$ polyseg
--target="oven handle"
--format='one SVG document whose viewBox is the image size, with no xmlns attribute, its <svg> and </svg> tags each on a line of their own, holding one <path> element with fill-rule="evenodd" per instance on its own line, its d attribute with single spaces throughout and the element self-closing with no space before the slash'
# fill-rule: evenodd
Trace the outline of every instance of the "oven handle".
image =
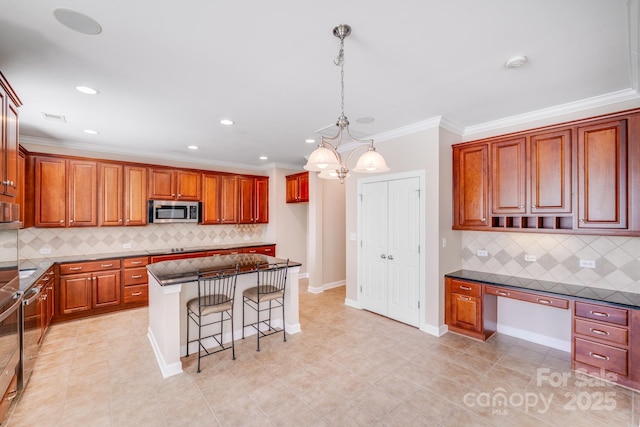
<svg viewBox="0 0 640 427">
<path fill-rule="evenodd" d="M 17 300 L 10 308 L 3 312 L 0 316 L 0 322 L 2 322 L 11 315 L 15 308 L 22 303 L 21 298 L 20 300 L 19 295 L 14 296 Z"/>
<path fill-rule="evenodd" d="M 34 301 L 36 300 L 41 290 L 41 287 L 39 286 L 37 287 L 32 289 L 31 291 L 34 295 L 34 296 L 27 300 L 23 300 L 23 304 L 25 305 L 29 305 Z"/>
</svg>

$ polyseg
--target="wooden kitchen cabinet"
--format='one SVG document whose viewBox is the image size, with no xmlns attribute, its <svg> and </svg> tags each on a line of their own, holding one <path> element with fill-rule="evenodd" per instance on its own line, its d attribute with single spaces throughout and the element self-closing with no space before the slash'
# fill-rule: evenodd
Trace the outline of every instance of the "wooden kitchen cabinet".
<svg viewBox="0 0 640 427">
<path fill-rule="evenodd" d="M 107 163 L 99 163 L 99 208 L 100 212 L 99 219 L 99 225 L 104 226 L 123 226 L 123 167 L 121 164 Z"/>
<path fill-rule="evenodd" d="M 126 165 L 124 167 L 124 210 L 125 226 L 135 226 L 146 225 L 148 216 L 147 209 L 147 168 L 142 166 Z"/>
<path fill-rule="evenodd" d="M 100 163 L 99 198 L 100 213 L 99 226 L 131 226 L 147 224 L 147 197 L 146 168 L 116 163 Z"/>
<path fill-rule="evenodd" d="M 42 157 L 38 156 L 34 159 L 35 177 L 35 218 L 34 225 L 37 227 L 64 227 L 66 220 L 66 159 L 51 157 Z"/>
<path fill-rule="evenodd" d="M 241 251 L 244 253 L 255 254 L 261 254 L 270 256 L 275 257 L 276 255 L 275 249 L 275 245 L 263 245 L 265 246 L 251 247 L 245 248 Z"/>
<path fill-rule="evenodd" d="M 255 177 L 239 176 L 239 223 L 268 223 L 269 209 L 269 200 L 268 177 Z"/>
<path fill-rule="evenodd" d="M 488 185 L 489 181 L 488 160 L 489 149 L 487 144 L 466 146 L 454 146 L 453 151 L 453 180 L 454 202 L 454 227 L 488 227 Z"/>
<path fill-rule="evenodd" d="M 117 259 L 64 264 L 60 264 L 59 295 L 59 315 L 66 315 L 93 310 L 112 307 L 120 304 L 121 278 L 121 261 Z"/>
<path fill-rule="evenodd" d="M 149 198 L 160 200 L 174 200 L 197 201 L 201 201 L 201 172 L 195 171 L 169 169 L 151 168 L 149 171 Z"/>
<path fill-rule="evenodd" d="M 572 133 L 570 129 L 558 131 L 537 133 L 529 136 L 530 146 L 530 213 L 535 214 L 572 214 L 572 156 Z"/>
<path fill-rule="evenodd" d="M 309 201 L 309 172 L 302 172 L 300 173 L 286 176 L 286 203 L 303 203 Z"/>
<path fill-rule="evenodd" d="M 504 141 L 495 142 L 490 145 L 491 153 L 491 166 L 492 214 L 522 214 L 526 212 L 525 205 L 526 172 L 525 167 L 526 143 L 526 139 L 522 137 Z"/>
<path fill-rule="evenodd" d="M 492 309 L 484 314 L 483 288 L 480 284 L 447 277 L 445 280 L 445 321 L 448 326 L 449 330 L 475 338 L 485 340 L 495 332 L 495 328 L 485 327 L 485 317 L 490 318 L 495 317 L 491 315 Z"/>
<path fill-rule="evenodd" d="M 89 226 L 98 226 L 98 212 L 97 208 L 98 194 L 98 188 L 97 184 L 98 176 L 98 162 L 77 160 L 69 160 L 67 165 L 68 195 L 67 225 L 70 227 Z"/>
<path fill-rule="evenodd" d="M 129 305 L 146 305 L 148 302 L 148 275 L 146 267 L 149 262 L 149 257 L 136 257 L 134 258 L 128 258 L 123 261 L 123 303 Z"/>
<path fill-rule="evenodd" d="M 19 220 L 21 223 L 21 227 L 28 227 L 26 212 L 27 208 L 26 197 L 26 156 L 24 152 L 20 150 L 18 158 L 18 173 L 17 182 L 18 190 L 16 198 L 16 202 L 20 207 Z"/>
<path fill-rule="evenodd" d="M 0 166 L 0 199 L 10 202 L 15 203 L 13 199 L 17 195 L 19 182 L 18 175 L 19 127 L 18 118 L 18 109 L 22 104 L 20 100 L 4 76 L 0 72 L 0 124 Z"/>
<path fill-rule="evenodd" d="M 595 228 L 623 229 L 627 228 L 627 134 L 626 119 L 606 121 L 578 128 L 578 229 Z"/>
<path fill-rule="evenodd" d="M 234 175 L 208 173 L 204 173 L 202 177 L 202 224 L 233 224 L 238 223 L 239 196 L 238 177 Z"/>
</svg>

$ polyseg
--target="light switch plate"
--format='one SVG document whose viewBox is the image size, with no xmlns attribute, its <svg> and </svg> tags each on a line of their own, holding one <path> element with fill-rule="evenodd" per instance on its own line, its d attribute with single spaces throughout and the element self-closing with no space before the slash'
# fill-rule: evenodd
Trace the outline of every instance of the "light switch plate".
<svg viewBox="0 0 640 427">
<path fill-rule="evenodd" d="M 524 259 L 529 262 L 536 262 L 537 258 L 535 255 L 525 254 Z"/>
<path fill-rule="evenodd" d="M 40 250 L 40 254 L 46 255 L 47 254 L 51 254 L 52 251 L 51 248 L 45 247 L 47 248 L 41 248 Z"/>
<path fill-rule="evenodd" d="M 579 260 L 579 266 L 583 268 L 596 268 L 596 264 L 594 260 L 581 260 L 583 259 Z"/>
<path fill-rule="evenodd" d="M 483 249 L 480 249 L 479 251 L 478 249 L 476 255 L 479 257 L 487 257 L 488 255 L 488 251 Z"/>
</svg>

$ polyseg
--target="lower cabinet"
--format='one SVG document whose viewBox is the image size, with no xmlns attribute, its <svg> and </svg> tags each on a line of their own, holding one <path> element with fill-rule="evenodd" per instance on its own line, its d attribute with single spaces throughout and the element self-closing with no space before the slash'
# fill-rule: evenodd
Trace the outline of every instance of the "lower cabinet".
<svg viewBox="0 0 640 427">
<path fill-rule="evenodd" d="M 149 262 L 149 257 L 138 257 L 136 258 L 128 258 L 123 261 L 123 303 L 129 305 L 146 305 L 148 302 L 148 275 L 146 266 Z"/>
<path fill-rule="evenodd" d="M 121 301 L 121 275 L 120 268 L 122 262 L 118 259 L 78 263 L 60 264 L 59 293 L 59 312 L 61 316 L 113 307 L 119 305 Z"/>
<path fill-rule="evenodd" d="M 480 284 L 449 278 L 445 278 L 445 321 L 451 331 L 466 335 L 478 339 L 485 340 L 495 332 L 495 328 L 485 327 L 484 314 L 483 288 Z"/>
<path fill-rule="evenodd" d="M 13 377 L 5 393 L 0 401 L 0 421 L 4 420 L 10 408 L 13 399 L 17 397 L 18 392 L 18 388 L 17 375 L 13 375 Z"/>
</svg>

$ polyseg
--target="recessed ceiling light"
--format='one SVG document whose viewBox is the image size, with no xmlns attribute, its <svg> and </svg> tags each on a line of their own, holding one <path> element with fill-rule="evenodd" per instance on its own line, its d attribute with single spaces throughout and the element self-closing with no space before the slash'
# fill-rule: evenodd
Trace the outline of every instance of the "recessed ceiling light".
<svg viewBox="0 0 640 427">
<path fill-rule="evenodd" d="M 314 139 L 308 138 L 310 139 L 305 139 L 305 142 L 311 144 L 311 143 L 315 143 L 317 141 Z"/>
<path fill-rule="evenodd" d="M 522 55 L 517 55 L 512 57 L 505 63 L 505 67 L 509 69 L 512 69 L 521 67 L 527 63 L 528 61 L 527 57 Z"/>
<path fill-rule="evenodd" d="M 101 33 L 102 29 L 99 23 L 95 19 L 76 11 L 62 8 L 58 8 L 53 11 L 54 16 L 61 24 L 74 31 L 89 35 L 96 35 Z"/>
<path fill-rule="evenodd" d="M 262 160 L 266 160 L 269 158 L 266 156 L 260 156 L 259 159 Z"/>
<path fill-rule="evenodd" d="M 80 92 L 85 94 L 94 95 L 98 94 L 100 92 L 99 91 L 91 87 L 85 86 L 76 86 L 75 89 Z"/>
<path fill-rule="evenodd" d="M 188 145 L 187 148 L 191 150 L 197 150 L 200 148 L 196 145 Z"/>
<path fill-rule="evenodd" d="M 233 125 L 234 123 L 234 121 L 227 119 L 224 119 L 220 120 L 220 123 L 224 125 Z"/>
<path fill-rule="evenodd" d="M 99 132 L 95 130 L 87 129 L 86 128 L 83 132 L 88 134 L 95 135 L 99 134 Z"/>
</svg>

